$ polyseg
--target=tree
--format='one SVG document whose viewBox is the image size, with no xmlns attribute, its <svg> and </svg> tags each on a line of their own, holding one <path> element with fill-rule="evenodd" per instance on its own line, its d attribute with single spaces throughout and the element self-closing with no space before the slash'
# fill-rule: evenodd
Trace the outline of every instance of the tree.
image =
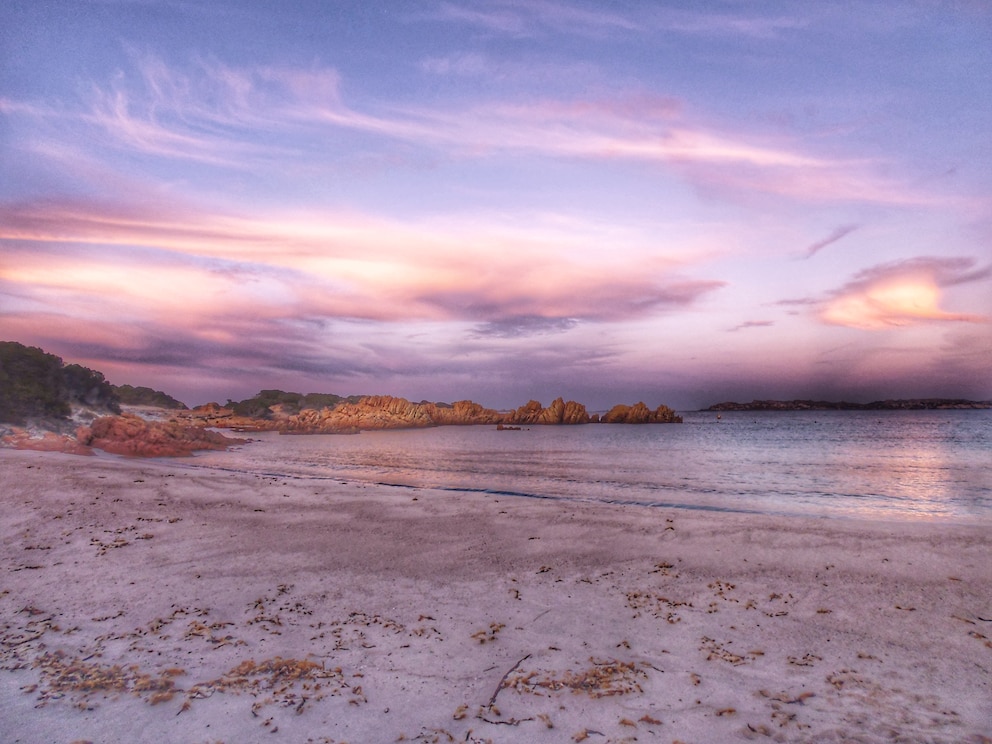
<svg viewBox="0 0 992 744">
<path fill-rule="evenodd" d="M 71 410 L 63 390 L 63 360 L 36 347 L 28 347 L 16 342 L 0 342 L 0 420 L 22 425 L 29 416 L 38 416 L 62 418 L 68 416 Z"/>
<path fill-rule="evenodd" d="M 73 404 L 90 406 L 116 413 L 120 412 L 118 399 L 111 386 L 101 373 L 76 364 L 65 365 L 61 358 L 36 347 L 29 347 L 16 342 L 0 342 L 0 421 L 23 425 L 29 417 L 66 418 L 71 414 Z"/>
</svg>

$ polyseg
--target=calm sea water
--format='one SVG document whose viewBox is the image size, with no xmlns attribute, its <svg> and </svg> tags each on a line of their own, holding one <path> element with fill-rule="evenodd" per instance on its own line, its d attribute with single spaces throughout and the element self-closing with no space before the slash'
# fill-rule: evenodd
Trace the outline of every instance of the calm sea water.
<svg viewBox="0 0 992 744">
<path fill-rule="evenodd" d="M 521 497 L 594 501 L 775 514 L 890 519 L 931 519 L 992 524 L 992 411 L 729 413 L 686 413 L 683 425 L 594 425 L 570 427 L 531 427 L 522 431 L 498 431 L 490 425 L 363 433 L 351 436 L 281 436 L 266 432 L 258 441 L 231 452 L 199 455 L 189 465 L 260 473 L 376 483 L 407 487 L 489 492 Z"/>
</svg>

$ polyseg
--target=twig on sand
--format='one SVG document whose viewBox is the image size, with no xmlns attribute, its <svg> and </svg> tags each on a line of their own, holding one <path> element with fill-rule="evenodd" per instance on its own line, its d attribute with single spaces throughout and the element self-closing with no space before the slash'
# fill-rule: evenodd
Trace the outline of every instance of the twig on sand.
<svg viewBox="0 0 992 744">
<path fill-rule="evenodd" d="M 532 655 L 528 653 L 514 664 L 502 677 L 495 690 L 486 707 L 491 709 L 495 703 L 497 697 L 508 677 L 512 673 L 526 660 Z"/>
<path fill-rule="evenodd" d="M 536 720 L 532 717 L 523 719 L 516 719 L 512 718 L 505 721 L 495 720 L 491 720 L 480 715 L 478 718 L 487 723 L 495 725 L 500 725 L 517 726 L 521 723 Z"/>
</svg>

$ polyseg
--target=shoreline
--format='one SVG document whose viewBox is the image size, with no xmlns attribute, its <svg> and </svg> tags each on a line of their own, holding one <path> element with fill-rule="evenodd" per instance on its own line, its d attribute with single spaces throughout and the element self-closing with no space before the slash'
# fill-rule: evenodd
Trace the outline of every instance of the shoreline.
<svg viewBox="0 0 992 744">
<path fill-rule="evenodd" d="M 856 523 L 873 522 L 898 524 L 911 522 L 992 526 L 992 508 L 959 509 L 955 511 L 910 511 L 903 502 L 896 501 L 884 509 L 877 502 L 870 507 L 872 515 L 867 517 L 865 507 L 850 503 L 844 504 L 831 503 L 830 496 L 818 504 L 806 503 L 804 507 L 797 507 L 781 501 L 764 505 L 754 500 L 738 505 L 728 506 L 720 502 L 721 496 L 709 496 L 705 490 L 693 491 L 658 487 L 657 494 L 692 494 L 683 501 L 657 497 L 641 498 L 605 498 L 600 496 L 564 494 L 555 489 L 524 491 L 497 487 L 483 488 L 468 484 L 452 483 L 447 485 L 418 482 L 414 479 L 382 480 L 346 471 L 317 475 L 300 471 L 275 473 L 264 470 L 253 471 L 247 468 L 222 468 L 215 453 L 203 452 L 181 460 L 170 458 L 149 458 L 148 463 L 160 462 L 167 466 L 196 469 L 214 469 L 251 475 L 277 475 L 281 477 L 414 490 L 420 489 L 458 494 L 474 494 L 550 502 L 602 504 L 619 507 L 625 506 L 678 511 L 766 516 L 781 518 L 848 520 Z M 281 436 L 275 432 L 262 432 L 234 451 L 249 447 L 266 447 L 269 436 Z M 438 429 L 421 430 L 387 430 L 373 433 L 388 436 L 430 432 Z M 197 458 L 210 458 L 210 464 L 198 465 Z M 97 457 L 120 457 L 112 454 L 96 452 Z M 492 427 L 479 426 L 474 428 L 487 431 Z"/>
<path fill-rule="evenodd" d="M 620 741 L 651 737 L 664 741 L 983 741 L 992 735 L 992 535 L 985 525 L 785 517 L 508 497 L 194 468 L 159 462 L 0 449 L 0 492 L 4 493 L 0 733 L 10 742 L 143 740 L 174 741 L 315 741 Z"/>
</svg>

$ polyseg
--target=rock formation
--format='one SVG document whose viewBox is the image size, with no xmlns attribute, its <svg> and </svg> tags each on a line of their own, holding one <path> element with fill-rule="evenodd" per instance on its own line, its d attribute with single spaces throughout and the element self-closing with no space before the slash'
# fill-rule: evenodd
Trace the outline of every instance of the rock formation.
<svg viewBox="0 0 992 744">
<path fill-rule="evenodd" d="M 8 447 L 21 450 L 30 450 L 89 456 L 94 454 L 90 447 L 80 442 L 74 437 L 52 431 L 34 431 L 20 427 L 6 427 L 6 433 L 0 432 L 0 446 Z"/>
<path fill-rule="evenodd" d="M 532 400 L 504 417 L 503 423 L 521 425 L 573 425 L 590 423 L 590 417 L 584 405 L 571 401 L 565 402 L 560 396 L 545 409 L 538 401 Z"/>
<path fill-rule="evenodd" d="M 173 422 L 161 422 L 147 421 L 133 415 L 125 414 L 120 416 L 110 416 L 98 418 L 89 426 L 80 427 L 77 431 L 77 440 L 81 445 L 95 447 L 114 454 L 145 457 L 165 457 L 189 455 L 198 450 L 223 450 L 233 445 L 244 443 L 248 440 L 231 438 L 199 427 L 184 426 Z"/>
<path fill-rule="evenodd" d="M 484 425 L 500 423 L 504 417 L 496 410 L 486 408 L 472 401 L 466 400 L 455 402 L 449 406 L 437 403 L 427 403 L 430 416 L 437 425 Z"/>
<path fill-rule="evenodd" d="M 187 425 L 228 428 L 240 431 L 272 430 L 285 434 L 326 434 L 353 433 L 364 430 L 400 429 L 460 425 L 575 425 L 601 422 L 599 415 L 590 415 L 584 405 L 558 397 L 547 408 L 534 399 L 514 411 L 503 413 L 466 400 L 450 404 L 422 401 L 418 403 L 392 396 L 366 396 L 355 401 L 343 399 L 336 406 L 319 409 L 306 409 L 291 415 L 279 404 L 271 406 L 263 419 L 238 415 L 233 409 L 212 403 L 175 414 L 173 421 Z M 653 411 L 641 403 L 634 406 L 616 406 L 601 419 L 607 423 L 681 423 L 681 418 L 664 405 Z"/>
<path fill-rule="evenodd" d="M 259 418 L 236 414 L 231 408 L 223 407 L 213 402 L 184 411 L 177 411 L 171 416 L 173 422 L 187 426 L 225 428 L 240 431 L 257 431 L 276 430 L 279 426 L 279 420 L 268 418 Z"/>
<path fill-rule="evenodd" d="M 663 405 L 659 405 L 657 409 L 652 411 L 642 401 L 632 406 L 622 405 L 616 405 L 600 418 L 601 423 L 645 424 L 650 423 L 682 423 L 682 417 L 677 415 L 673 410 Z"/>
<path fill-rule="evenodd" d="M 321 410 L 307 409 L 278 423 L 277 429 L 285 433 L 346 433 L 356 430 L 373 430 L 411 428 L 424 428 L 442 425 L 494 424 L 501 422 L 501 414 L 471 401 L 459 401 L 450 405 L 429 402 L 413 403 L 405 399 L 388 396 L 367 396 L 356 403 L 344 402 L 333 408 L 325 408 Z"/>
</svg>

